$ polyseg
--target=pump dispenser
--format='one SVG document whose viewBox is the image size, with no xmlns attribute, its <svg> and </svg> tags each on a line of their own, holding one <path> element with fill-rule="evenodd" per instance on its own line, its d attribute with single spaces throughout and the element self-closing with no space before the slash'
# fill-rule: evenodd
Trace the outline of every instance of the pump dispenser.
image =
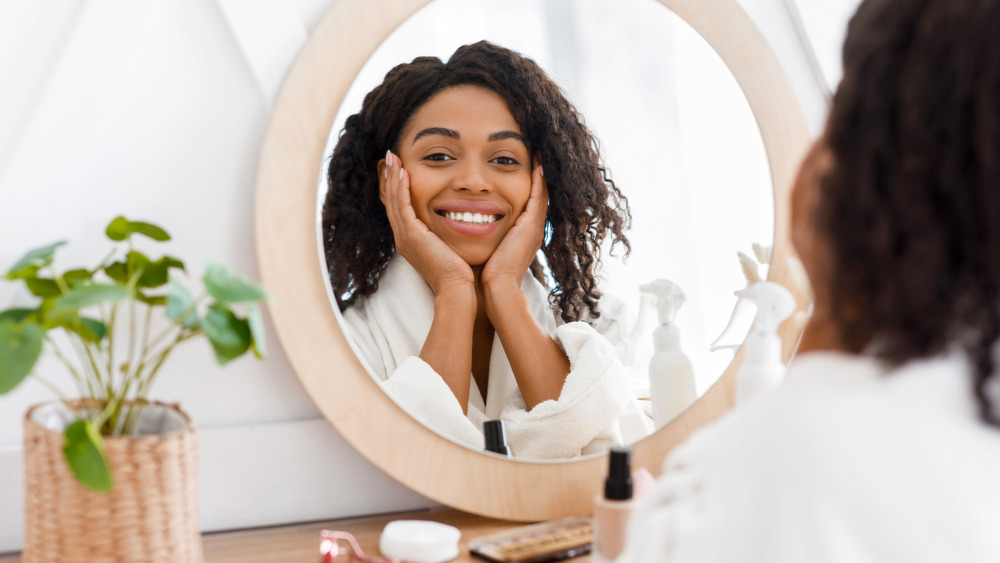
<svg viewBox="0 0 1000 563">
<path fill-rule="evenodd" d="M 692 364 L 680 347 L 680 333 L 675 321 L 676 314 L 686 299 L 685 294 L 677 284 L 665 279 L 658 279 L 639 287 L 645 298 L 648 294 L 656 307 L 659 323 L 653 332 L 654 352 L 649 365 L 649 378 L 655 426 L 658 430 L 690 406 L 697 399 Z"/>
<path fill-rule="evenodd" d="M 490 420 L 484 421 L 483 425 L 485 444 L 485 450 L 509 457 L 510 457 L 508 446 L 505 434 L 505 430 L 503 420 Z"/>
<path fill-rule="evenodd" d="M 737 403 L 744 402 L 761 391 L 775 387 L 780 384 L 784 376 L 785 367 L 781 359 L 781 340 L 777 334 L 777 327 L 797 309 L 794 297 L 785 287 L 775 282 L 761 281 L 735 293 L 739 296 L 748 299 L 758 307 L 752 328 L 745 342 L 745 357 L 737 375 L 736 387 Z"/>
<path fill-rule="evenodd" d="M 634 506 L 630 453 L 629 448 L 611 448 L 609 454 L 609 470 L 605 482 L 603 494 L 598 493 L 594 502 L 594 516 L 593 547 L 591 557 L 592 563 L 607 563 L 613 561 L 623 550 L 628 519 Z"/>
</svg>

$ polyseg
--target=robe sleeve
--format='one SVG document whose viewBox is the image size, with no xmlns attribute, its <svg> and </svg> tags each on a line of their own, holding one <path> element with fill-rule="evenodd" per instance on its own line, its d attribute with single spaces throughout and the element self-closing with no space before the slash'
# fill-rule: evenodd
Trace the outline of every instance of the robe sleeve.
<svg viewBox="0 0 1000 563">
<path fill-rule="evenodd" d="M 485 446 L 483 433 L 464 413 L 449 387 L 430 365 L 417 356 L 409 356 L 397 359 L 393 355 L 384 331 L 371 329 L 377 323 L 363 311 L 351 308 L 344 313 L 345 324 L 349 339 L 363 365 L 372 373 L 382 389 L 402 408 L 419 422 L 446 437 L 473 449 L 481 449 Z"/>
<path fill-rule="evenodd" d="M 583 321 L 558 326 L 554 332 L 554 340 L 566 354 L 570 362 L 570 371 L 558 399 L 541 402 L 529 411 L 524 408 L 523 399 L 517 396 L 517 402 L 506 406 L 503 414 L 508 440 L 516 457 L 541 459 L 569 458 L 583 454 L 604 452 L 608 447 L 623 443 L 617 419 L 627 412 L 635 401 L 627 374 L 610 342 Z"/>
</svg>

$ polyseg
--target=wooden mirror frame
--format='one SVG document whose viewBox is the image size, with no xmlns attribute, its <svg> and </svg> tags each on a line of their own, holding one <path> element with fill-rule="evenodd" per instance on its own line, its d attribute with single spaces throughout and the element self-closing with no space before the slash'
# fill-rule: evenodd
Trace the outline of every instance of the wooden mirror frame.
<svg viewBox="0 0 1000 563">
<path fill-rule="evenodd" d="M 256 192 L 256 243 L 262 282 L 274 297 L 269 310 L 281 343 L 305 389 L 326 418 L 349 443 L 375 466 L 416 492 L 445 505 L 484 516 L 519 521 L 535 521 L 590 512 L 593 495 L 600 489 L 607 463 L 605 455 L 562 462 L 515 461 L 475 451 L 442 437 L 411 417 L 386 395 L 357 359 L 342 332 L 328 296 L 317 234 L 317 181 L 332 124 L 349 87 L 373 52 L 403 21 L 432 0 L 338 0 L 317 27 L 290 68 L 276 102 L 263 145 Z M 715 50 L 738 81 L 761 130 L 774 190 L 774 242 L 769 278 L 793 289 L 802 311 L 809 303 L 789 282 L 789 195 L 797 166 L 810 141 L 807 125 L 790 83 L 774 52 L 736 0 L 657 0 L 694 28 Z M 656 475 L 666 454 L 696 429 L 719 417 L 732 406 L 735 371 L 742 357 L 742 348 L 721 377 L 698 401 L 663 429 L 633 445 L 633 467 L 645 467 Z M 782 328 L 785 357 L 790 356 L 802 328 L 788 322 Z"/>
</svg>

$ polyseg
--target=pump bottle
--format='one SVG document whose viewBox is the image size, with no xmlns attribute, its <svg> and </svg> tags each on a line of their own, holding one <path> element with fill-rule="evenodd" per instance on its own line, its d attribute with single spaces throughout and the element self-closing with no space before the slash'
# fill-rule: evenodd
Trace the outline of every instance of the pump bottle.
<svg viewBox="0 0 1000 563">
<path fill-rule="evenodd" d="M 591 558 L 592 563 L 610 563 L 620 554 L 624 547 L 626 530 L 629 517 L 635 505 L 631 472 L 630 450 L 626 448 L 611 448 L 609 454 L 609 469 L 603 492 L 596 495 L 593 508 L 594 516 L 593 544 Z"/>
<path fill-rule="evenodd" d="M 736 377 L 736 404 L 745 402 L 762 391 L 779 386 L 786 370 L 781 358 L 781 341 L 777 334 L 777 327 L 795 311 L 796 303 L 790 292 L 780 284 L 768 281 L 761 281 L 735 293 L 739 296 L 748 299 L 757 306 L 757 313 L 745 344 L 745 357 Z"/>
<path fill-rule="evenodd" d="M 655 426 L 658 430 L 690 406 L 697 399 L 692 364 L 680 347 L 680 333 L 675 321 L 675 316 L 686 298 L 683 292 L 677 284 L 665 279 L 658 279 L 640 287 L 641 292 L 652 297 L 651 302 L 655 304 L 659 323 L 653 332 L 654 353 L 649 363 L 649 378 Z"/>
</svg>

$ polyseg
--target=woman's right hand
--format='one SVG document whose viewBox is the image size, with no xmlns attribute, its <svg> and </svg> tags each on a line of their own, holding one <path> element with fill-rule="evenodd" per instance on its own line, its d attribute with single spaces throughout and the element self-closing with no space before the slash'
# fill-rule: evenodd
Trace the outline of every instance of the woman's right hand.
<svg viewBox="0 0 1000 563">
<path fill-rule="evenodd" d="M 450 248 L 417 217 L 411 203 L 409 175 L 403 168 L 399 157 L 387 151 L 380 184 L 380 197 L 385 207 L 394 236 L 396 250 L 417 270 L 436 296 L 453 291 L 470 292 L 474 297 L 475 277 L 469 265 Z"/>
<path fill-rule="evenodd" d="M 397 252 L 413 266 L 435 294 L 434 319 L 419 355 L 446 383 L 462 409 L 466 414 L 472 377 L 472 338 L 477 302 L 474 274 L 470 266 L 417 217 L 411 203 L 409 177 L 398 157 L 388 151 L 380 180 L 380 194 L 392 228 Z"/>
</svg>

